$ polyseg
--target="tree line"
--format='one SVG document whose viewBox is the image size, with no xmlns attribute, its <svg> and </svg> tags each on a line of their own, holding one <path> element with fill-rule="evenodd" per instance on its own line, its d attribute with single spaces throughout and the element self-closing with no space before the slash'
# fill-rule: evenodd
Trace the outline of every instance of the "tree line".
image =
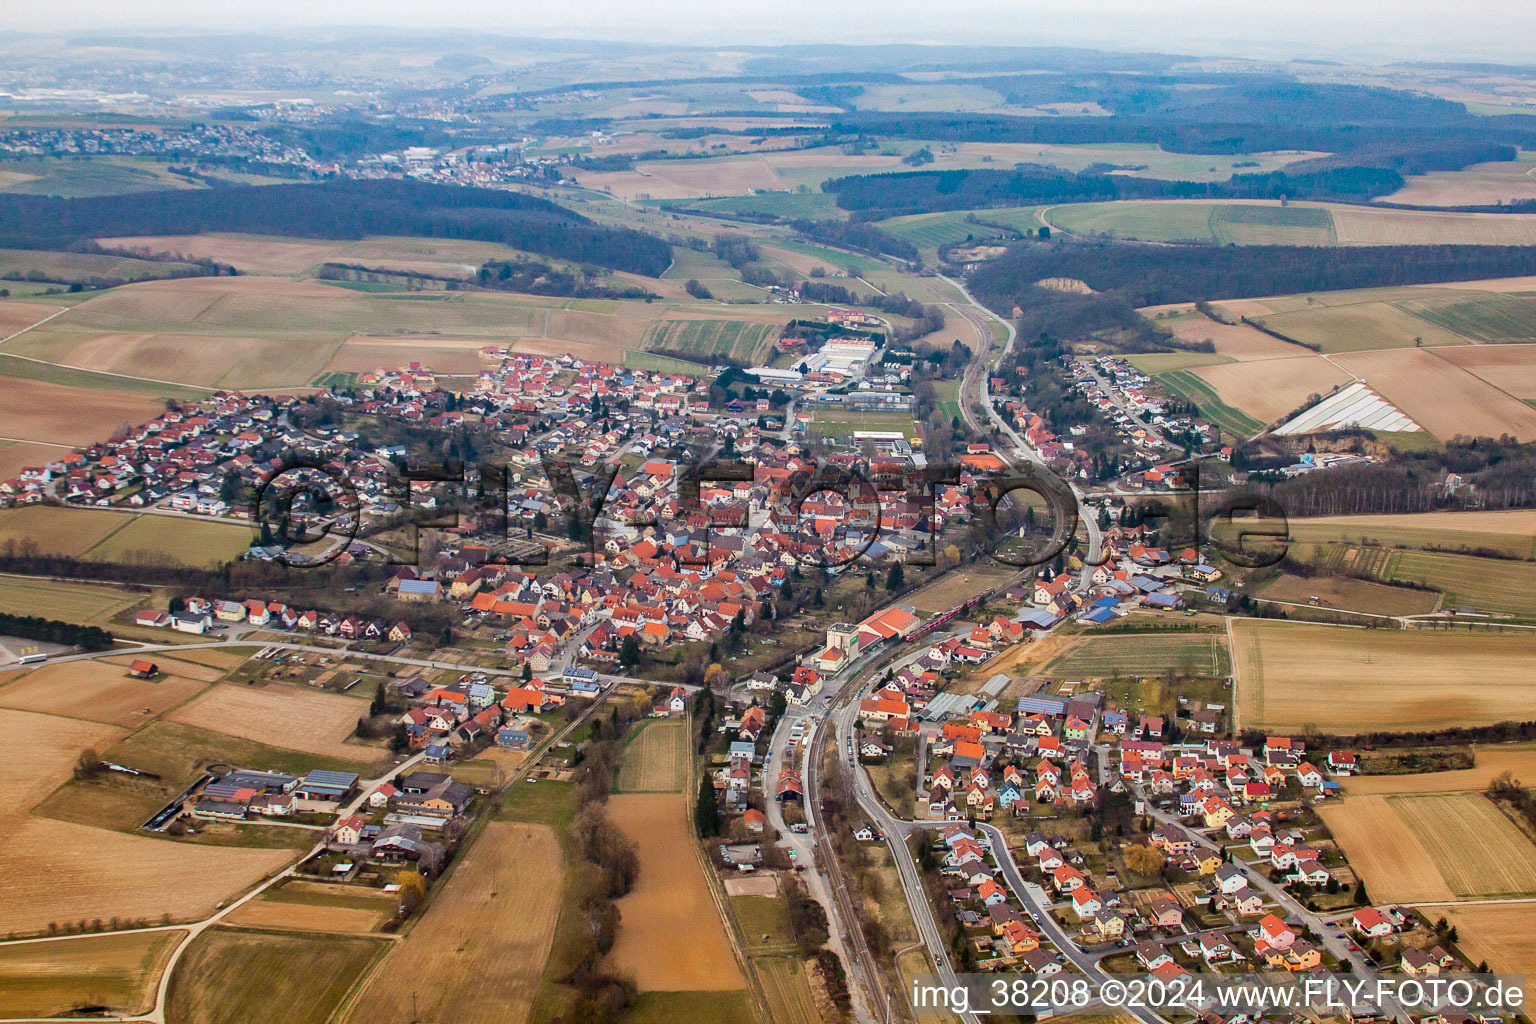
<svg viewBox="0 0 1536 1024">
<path fill-rule="evenodd" d="M 497 243 L 539 254 L 657 277 L 671 262 L 671 247 L 659 237 L 631 229 L 602 226 L 549 200 L 511 191 L 449 186 L 414 181 L 374 180 L 183 190 L 82 198 L 0 195 L 0 245 L 12 248 L 64 248 L 86 238 L 131 235 L 175 235 L 223 231 L 316 238 L 351 239 L 380 235 L 467 239 Z"/>
<path fill-rule="evenodd" d="M 35 616 L 28 616 L 0 613 L 0 634 L 26 639 L 80 648 L 92 652 L 110 649 L 114 641 L 113 634 L 99 627 L 77 624 Z"/>
</svg>

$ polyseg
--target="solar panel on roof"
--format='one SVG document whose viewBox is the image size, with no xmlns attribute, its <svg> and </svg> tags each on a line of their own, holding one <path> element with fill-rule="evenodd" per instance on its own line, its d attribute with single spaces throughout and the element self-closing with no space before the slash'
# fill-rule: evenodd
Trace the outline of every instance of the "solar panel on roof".
<svg viewBox="0 0 1536 1024">
<path fill-rule="evenodd" d="M 359 776 L 355 773 L 316 769 L 309 772 L 305 777 L 305 783 L 311 785 L 349 787 L 355 784 Z"/>
</svg>

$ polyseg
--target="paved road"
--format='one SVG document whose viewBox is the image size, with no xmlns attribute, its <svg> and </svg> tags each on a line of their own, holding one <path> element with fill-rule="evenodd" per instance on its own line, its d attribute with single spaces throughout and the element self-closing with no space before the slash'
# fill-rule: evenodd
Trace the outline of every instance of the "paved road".
<svg viewBox="0 0 1536 1024">
<path fill-rule="evenodd" d="M 962 282 L 938 275 L 962 295 L 981 318 L 1002 323 L 1007 331 L 1007 338 L 998 361 L 989 361 L 986 356 L 988 350 L 984 349 L 967 369 L 962 381 L 959 398 L 963 416 L 972 427 L 982 433 L 986 433 L 971 411 L 971 395 L 981 405 L 993 428 L 1012 444 L 1017 455 L 1040 469 L 1048 469 L 1042 457 L 1026 439 L 1011 427 L 996 410 L 990 391 L 989 378 L 996 364 L 1012 349 L 1018 333 L 1012 323 L 994 313 L 974 298 Z M 1100 557 L 1102 536 L 1096 513 L 1087 506 L 1082 488 L 1075 483 L 1068 482 L 1078 505 L 1078 515 L 1087 534 L 1087 552 L 1076 588 L 1077 592 L 1086 592 L 1092 585 L 1092 572 Z M 1006 462 L 1011 462 L 1007 452 L 999 452 Z"/>
<path fill-rule="evenodd" d="M 1319 944 L 1341 962 L 1349 962 L 1356 975 L 1373 981 L 1377 979 L 1377 971 L 1367 963 L 1363 953 L 1349 950 L 1350 940 L 1335 938 L 1335 934 L 1343 930 L 1333 916 L 1323 916 L 1310 911 L 1283 888 L 1266 877 L 1258 868 L 1234 858 L 1235 865 L 1241 869 L 1249 884 L 1282 908 L 1288 921 L 1299 921 L 1319 936 Z M 1153 805 L 1141 786 L 1133 784 L 1132 789 L 1138 799 L 1145 801 L 1151 816 L 1161 824 L 1180 825 L 1200 846 L 1218 853 L 1224 852 L 1225 846 L 1202 832 L 1188 826 L 1178 817 Z M 1393 1003 L 1381 1007 L 1406 1024 L 1410 1021 L 1405 1011 Z"/>
</svg>

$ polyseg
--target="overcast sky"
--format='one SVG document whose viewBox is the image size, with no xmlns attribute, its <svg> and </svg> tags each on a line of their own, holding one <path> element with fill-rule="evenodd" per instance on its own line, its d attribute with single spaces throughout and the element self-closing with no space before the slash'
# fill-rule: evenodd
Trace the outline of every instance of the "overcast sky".
<svg viewBox="0 0 1536 1024">
<path fill-rule="evenodd" d="M 460 0 L 454 4 L 395 0 L 137 0 L 111 5 L 95 0 L 52 0 L 37 4 L 9 3 L 5 21 L 10 29 L 45 32 L 91 28 L 269 30 L 301 26 L 356 24 L 416 28 L 466 28 L 523 34 L 720 45 L 795 42 L 924 42 L 1071 45 L 1269 57 L 1477 59 L 1536 63 L 1536 3 L 1531 0 L 1241 0 L 773 0 L 568 0 L 556 3 L 515 0 Z"/>
</svg>

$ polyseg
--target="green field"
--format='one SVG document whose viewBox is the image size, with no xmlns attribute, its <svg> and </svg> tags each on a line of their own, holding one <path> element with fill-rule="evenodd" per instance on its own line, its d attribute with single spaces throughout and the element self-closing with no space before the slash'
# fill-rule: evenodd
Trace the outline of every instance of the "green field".
<svg viewBox="0 0 1536 1024">
<path fill-rule="evenodd" d="M 1127 361 L 1137 369 L 1148 375 L 1158 375 L 1178 370 L 1184 370 L 1219 364 L 1234 362 L 1232 358 L 1214 353 L 1186 352 L 1171 352 L 1167 353 L 1149 353 L 1126 356 Z"/>
<path fill-rule="evenodd" d="M 1331 214 L 1326 208 L 1170 201 L 1121 201 L 1115 202 L 1070 204 L 1052 207 L 1043 215 L 1049 223 L 1073 234 L 1100 235 L 1157 242 L 1253 245 L 1333 245 L 1337 243 Z"/>
<path fill-rule="evenodd" d="M 1521 530 L 1523 518 L 1519 512 L 1501 520 L 1496 514 L 1461 513 L 1434 517 L 1408 515 L 1391 516 L 1389 522 L 1383 522 L 1384 517 L 1335 517 L 1325 520 L 1293 518 L 1285 525 L 1293 542 L 1312 544 L 1332 543 L 1378 547 L 1436 548 L 1471 554 L 1474 550 L 1490 551 L 1520 559 L 1536 559 L 1536 539 Z M 1458 529 L 1446 528 L 1459 522 L 1454 515 L 1468 516 L 1465 525 Z"/>
<path fill-rule="evenodd" d="M 107 624 L 115 614 L 135 607 L 145 600 L 145 595 L 121 588 L 0 576 L 0 610 L 12 614 L 40 615 L 44 617 L 85 624 Z"/>
<path fill-rule="evenodd" d="M 626 350 L 623 354 L 622 365 L 628 368 L 697 377 L 704 371 L 704 367 L 699 363 L 661 355 L 655 353 Z"/>
<path fill-rule="evenodd" d="M 129 518 L 128 523 L 88 550 L 83 557 L 89 560 L 151 565 L 181 564 L 196 567 L 215 567 L 238 558 L 248 549 L 254 538 L 254 530 L 245 526 L 158 515 L 141 515 Z"/>
<path fill-rule="evenodd" d="M 789 219 L 841 219 L 846 217 L 846 212 L 837 207 L 833 196 L 819 191 L 791 191 L 787 192 L 772 192 L 689 201 L 663 201 L 663 208 L 700 210 L 716 213 L 732 214 L 765 215 Z"/>
<path fill-rule="evenodd" d="M 684 723 L 680 720 L 646 722 L 633 731 L 626 742 L 616 773 L 614 791 L 624 793 L 678 792 L 683 790 L 687 775 L 687 736 Z"/>
<path fill-rule="evenodd" d="M 1181 369 L 1164 373 L 1157 378 L 1171 389 L 1197 406 L 1204 417 L 1225 432 L 1245 438 L 1253 435 L 1263 428 L 1264 424 L 1240 410 L 1226 404 L 1204 380 L 1187 370 Z"/>
<path fill-rule="evenodd" d="M 1458 295 L 1439 300 L 1418 299 L 1401 302 L 1400 306 L 1419 318 L 1462 336 L 1486 343 L 1511 343 L 1536 341 L 1536 295 L 1489 293 L 1474 296 Z"/>
<path fill-rule="evenodd" d="M 167 1018 L 180 1024 L 238 1024 L 242 1022 L 281 1021 L 285 1024 L 325 1024 L 372 962 L 388 948 L 389 943 L 376 939 L 265 932 L 245 932 L 216 927 L 195 939 L 175 971 L 167 998 Z"/>
<path fill-rule="evenodd" d="M 704 1024 L 755 1024 L 756 1018 L 746 991 L 705 991 L 701 992 L 642 992 L 621 1019 L 621 1024 L 678 1024 L 683 1021 Z"/>
<path fill-rule="evenodd" d="M 901 431 L 909 437 L 918 429 L 910 413 L 892 412 L 864 412 L 823 409 L 814 410 L 814 420 L 808 425 L 808 432 L 814 436 L 848 438 L 856 431 Z"/>
<path fill-rule="evenodd" d="M 1382 578 L 1387 581 L 1410 582 L 1440 590 L 1445 594 L 1445 608 L 1472 608 L 1480 611 L 1507 613 L 1525 617 L 1536 616 L 1536 563 L 1424 551 L 1407 550 L 1394 552 L 1383 569 Z"/>
<path fill-rule="evenodd" d="M 1134 674 L 1142 676 L 1175 672 L 1200 676 L 1225 676 L 1231 673 L 1231 664 L 1225 635 L 1220 633 L 1179 632 L 1170 634 L 1137 634 L 1085 635 L 1082 641 L 1048 664 L 1043 672 L 1057 678 L 1102 678 Z"/>
<path fill-rule="evenodd" d="M 1041 226 L 1036 216 L 1037 206 L 936 212 L 903 216 L 876 222 L 875 226 L 922 249 L 935 250 L 942 246 L 970 240 L 982 241 L 1000 237 L 1011 237 L 1010 233 L 998 231 L 998 225 L 1016 232 L 1034 231 Z"/>
<path fill-rule="evenodd" d="M 729 899 L 732 911 L 738 923 L 749 955 L 793 951 L 795 941 L 785 901 L 774 897 L 756 896 L 736 896 Z"/>
<path fill-rule="evenodd" d="M 648 330 L 644 346 L 647 351 L 695 357 L 702 361 L 727 358 L 749 365 L 759 365 L 767 360 L 780 329 L 777 325 L 734 320 L 655 321 Z"/>
</svg>

